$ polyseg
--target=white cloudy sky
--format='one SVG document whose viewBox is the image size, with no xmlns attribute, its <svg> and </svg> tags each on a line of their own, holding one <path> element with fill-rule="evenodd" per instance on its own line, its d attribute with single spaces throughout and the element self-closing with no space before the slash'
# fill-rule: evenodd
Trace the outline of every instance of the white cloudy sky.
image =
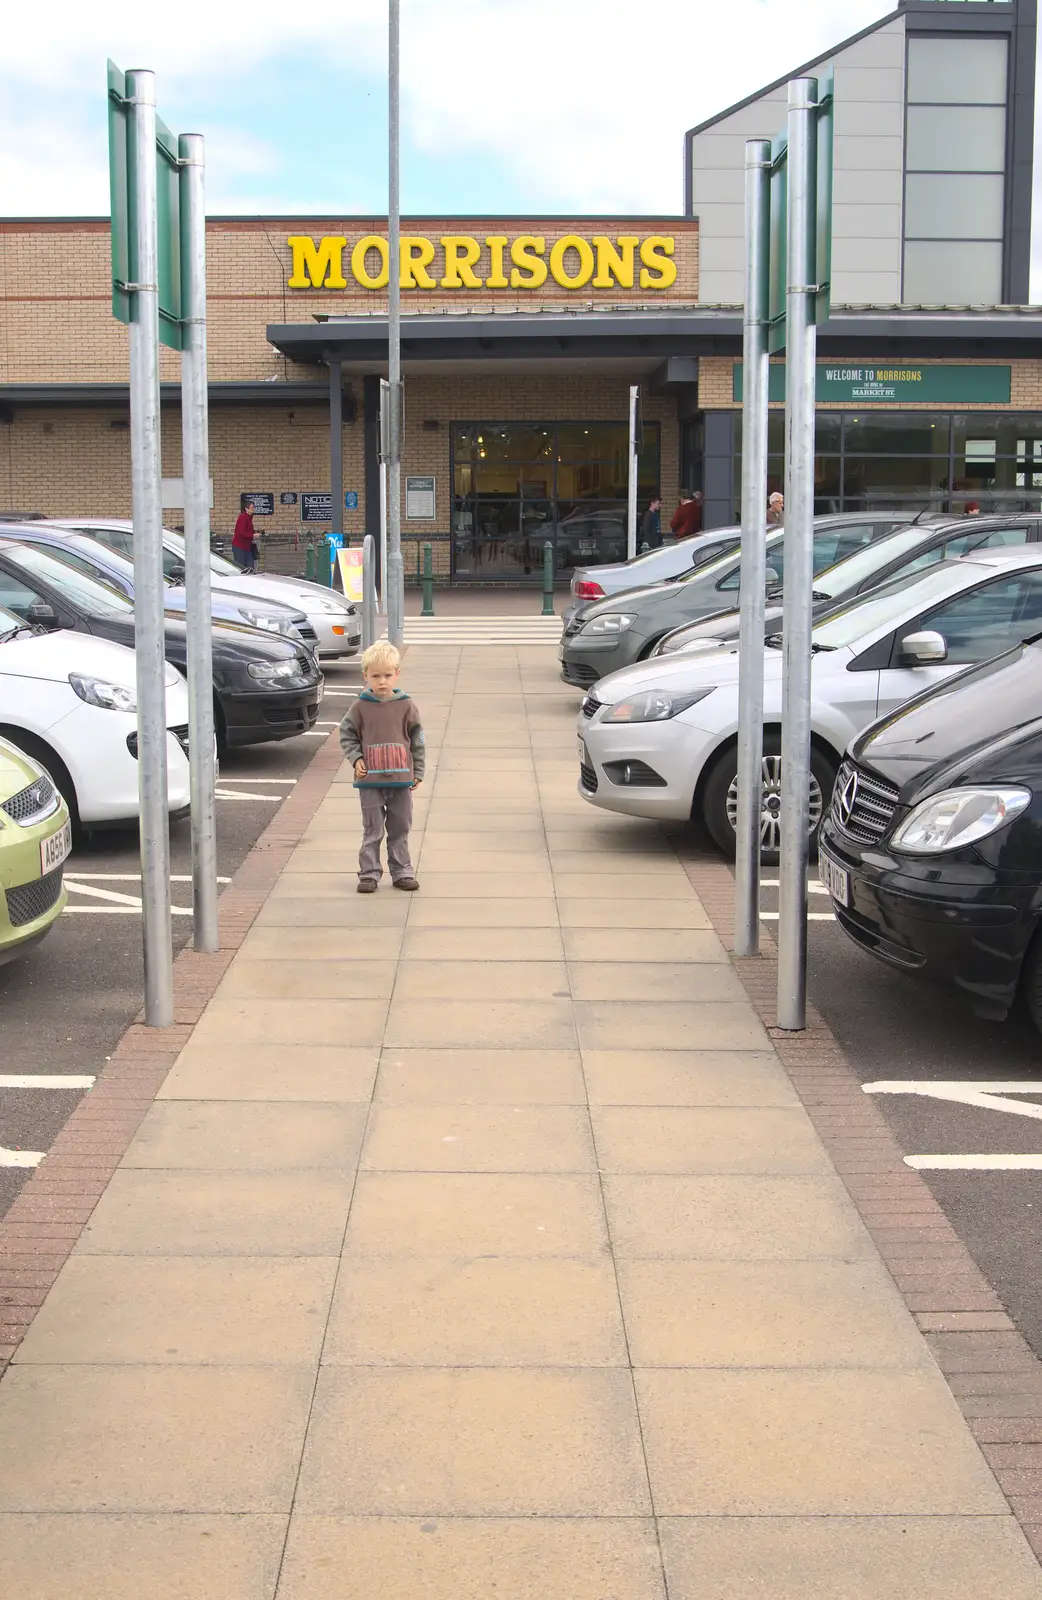
<svg viewBox="0 0 1042 1600">
<path fill-rule="evenodd" d="M 640 6 L 603 0 L 402 0 L 403 209 L 416 212 L 678 212 L 682 205 L 682 133 L 702 120 L 884 14 L 888 0 L 655 0 Z M 5 8 L 0 85 L 0 215 L 107 214 L 105 60 L 156 70 L 161 113 L 173 129 L 207 134 L 210 212 L 378 213 L 386 208 L 386 10 L 382 0 L 180 0 L 176 6 L 114 4 L 112 0 L 55 0 Z"/>
</svg>

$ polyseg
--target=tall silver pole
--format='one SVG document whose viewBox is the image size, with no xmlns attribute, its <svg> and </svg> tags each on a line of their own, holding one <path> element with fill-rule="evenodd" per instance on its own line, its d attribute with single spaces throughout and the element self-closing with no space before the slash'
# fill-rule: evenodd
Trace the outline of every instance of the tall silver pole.
<svg viewBox="0 0 1042 1600">
<path fill-rule="evenodd" d="M 816 330 L 813 318 L 815 250 L 816 172 L 815 112 L 818 81 L 808 78 L 790 82 L 788 105 L 788 219 L 787 264 L 785 556 L 779 931 L 777 1026 L 798 1031 L 806 1026 L 806 1000 L 808 827 L 811 736 L 810 719 L 813 562 L 813 493 Z"/>
<path fill-rule="evenodd" d="M 627 524 L 627 559 L 633 559 L 637 553 L 637 515 L 638 459 L 637 423 L 639 400 L 639 386 L 631 386 L 629 390 L 628 487 Z"/>
<path fill-rule="evenodd" d="M 206 314 L 206 257 L 204 141 L 202 135 L 190 134 L 179 137 L 183 325 L 182 374 L 182 415 L 185 534 L 185 571 L 188 666 L 194 946 L 198 951 L 219 950 L 217 886 L 214 719 L 213 697 Z"/>
<path fill-rule="evenodd" d="M 129 157 L 135 212 L 135 277 L 129 333 L 133 538 L 135 578 L 135 634 L 145 1007 L 146 1024 L 163 1028 L 173 1023 L 173 997 L 165 680 L 158 340 L 159 312 L 155 77 L 151 71 L 137 70 L 126 73 L 128 100 L 131 108 Z"/>
<path fill-rule="evenodd" d="M 387 576 L 388 554 L 388 470 L 390 411 L 390 383 L 386 380 L 380 379 L 380 409 L 379 428 L 380 450 L 380 596 L 379 611 L 384 616 L 388 616 L 388 587 Z"/>
<path fill-rule="evenodd" d="M 400 261 L 400 163 L 399 140 L 400 114 L 400 0 L 389 0 L 389 182 L 388 237 L 389 274 L 388 287 L 388 375 L 390 387 L 390 405 L 388 471 L 388 549 L 386 590 L 389 640 L 397 646 L 402 646 L 404 633 L 404 572 L 401 545 L 401 442 Z"/>
<path fill-rule="evenodd" d="M 768 354 L 770 187 L 771 147 L 769 141 L 749 140 L 745 146 L 745 299 L 743 337 L 742 506 L 739 666 L 738 804 L 736 836 L 735 953 L 742 957 L 758 954 L 762 808 L 763 684 L 765 613 L 767 453 L 769 360 Z"/>
<path fill-rule="evenodd" d="M 376 631 L 375 541 L 372 535 L 366 535 L 363 540 L 362 551 L 362 646 L 364 651 L 375 641 Z"/>
</svg>

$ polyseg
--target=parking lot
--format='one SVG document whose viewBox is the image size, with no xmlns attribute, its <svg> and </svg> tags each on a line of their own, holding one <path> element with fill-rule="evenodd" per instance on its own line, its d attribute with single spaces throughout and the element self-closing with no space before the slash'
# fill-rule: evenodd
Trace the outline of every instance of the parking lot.
<svg viewBox="0 0 1042 1600">
<path fill-rule="evenodd" d="M 47 940 L 27 958 L 0 968 L 0 1211 L 2 1215 L 142 1003 L 140 869 L 136 831 L 99 832 L 77 844 L 66 871 L 69 905 Z M 318 725 L 311 734 L 280 742 L 234 750 L 222 760 L 218 787 L 218 873 L 229 880 L 355 695 L 358 666 L 325 664 L 326 692 Z M 171 864 L 174 949 L 178 950 L 191 939 L 191 831 L 187 819 L 171 826 Z"/>
</svg>

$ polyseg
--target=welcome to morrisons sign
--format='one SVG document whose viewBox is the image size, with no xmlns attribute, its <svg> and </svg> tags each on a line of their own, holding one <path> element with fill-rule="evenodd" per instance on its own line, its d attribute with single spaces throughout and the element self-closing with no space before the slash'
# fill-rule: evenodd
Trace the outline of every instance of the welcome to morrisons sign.
<svg viewBox="0 0 1042 1600">
<path fill-rule="evenodd" d="M 537 290 L 549 280 L 564 290 L 623 288 L 660 291 L 669 289 L 677 279 L 674 237 L 655 235 L 565 235 L 548 242 L 545 236 L 519 234 L 511 236 L 442 235 L 435 239 L 417 235 L 400 236 L 400 285 L 404 290 Z M 324 289 L 345 290 L 351 284 L 369 292 L 385 289 L 389 278 L 389 249 L 386 237 L 368 233 L 349 243 L 347 236 L 290 236 L 291 269 L 286 286 L 296 290 Z"/>
<path fill-rule="evenodd" d="M 940 402 L 957 405 L 982 404 L 1011 404 L 1011 368 L 1007 365 L 842 364 L 819 363 L 816 369 L 816 398 L 819 403 L 869 404 L 873 403 L 921 405 Z M 785 364 L 771 362 L 769 382 L 769 398 L 773 403 L 785 400 Z M 742 364 L 735 363 L 733 379 L 733 397 L 736 402 L 742 400 Z"/>
</svg>

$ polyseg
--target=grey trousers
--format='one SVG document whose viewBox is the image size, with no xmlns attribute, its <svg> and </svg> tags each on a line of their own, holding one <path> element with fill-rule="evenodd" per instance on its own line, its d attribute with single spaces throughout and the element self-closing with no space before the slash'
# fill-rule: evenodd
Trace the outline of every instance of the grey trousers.
<svg viewBox="0 0 1042 1600">
<path fill-rule="evenodd" d="M 359 878 L 378 880 L 381 876 L 380 845 L 386 830 L 388 867 L 393 881 L 414 876 L 409 849 L 409 835 L 413 813 L 412 788 L 363 788 L 359 788 L 363 822 L 363 840 L 359 855 Z"/>
</svg>

